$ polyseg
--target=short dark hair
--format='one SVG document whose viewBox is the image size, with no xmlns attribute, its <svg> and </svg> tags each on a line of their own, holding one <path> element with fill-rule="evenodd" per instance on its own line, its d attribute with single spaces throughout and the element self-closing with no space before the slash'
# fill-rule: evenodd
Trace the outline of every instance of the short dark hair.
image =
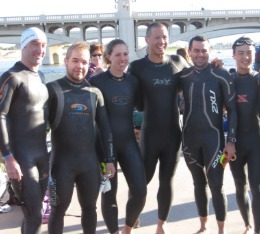
<svg viewBox="0 0 260 234">
<path fill-rule="evenodd" d="M 255 46 L 255 44 L 252 39 L 248 37 L 243 36 L 241 37 L 240 37 L 236 40 L 235 41 L 232 46 L 233 53 L 235 52 L 235 48 L 239 46 L 241 46 L 245 44 Z"/>
<path fill-rule="evenodd" d="M 191 50 L 193 41 L 202 41 L 200 42 L 208 41 L 209 43 L 209 41 L 205 36 L 201 36 L 200 35 L 193 37 L 189 42 L 189 47 L 188 45 L 189 50 Z"/>
<path fill-rule="evenodd" d="M 153 28 L 167 28 L 166 25 L 162 24 L 164 23 L 154 22 L 156 23 L 152 23 L 148 25 L 146 32 L 146 36 L 148 36 L 148 38 L 151 34 L 152 27 Z"/>
</svg>

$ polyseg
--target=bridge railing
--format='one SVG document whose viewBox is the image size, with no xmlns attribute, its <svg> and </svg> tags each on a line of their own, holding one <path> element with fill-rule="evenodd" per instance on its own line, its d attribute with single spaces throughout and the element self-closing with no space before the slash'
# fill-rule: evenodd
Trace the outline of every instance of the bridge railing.
<svg viewBox="0 0 260 234">
<path fill-rule="evenodd" d="M 26 23 L 33 23 L 37 22 L 42 23 L 51 23 L 49 22 L 55 23 L 68 22 L 72 22 L 79 21 L 77 22 L 98 21 L 108 21 L 106 20 L 112 21 L 116 19 L 116 13 L 101 13 L 99 14 L 79 14 L 59 15 L 50 15 L 30 16 L 25 16 L 5 17 L 0 17 L 0 24 L 16 24 L 21 23 L 19 24 Z"/>
<path fill-rule="evenodd" d="M 251 9 L 246 10 L 210 10 L 188 11 L 173 11 L 151 12 L 133 12 L 133 18 L 138 20 L 155 19 L 186 19 L 211 18 L 228 18 L 239 17 L 243 18 L 252 17 L 259 17 L 260 13 L 260 9 Z M 87 14 L 80 14 L 58 15 L 51 15 L 29 16 L 2 17 L 0 17 L 0 25 L 20 24 L 39 23 L 50 23 L 73 22 L 85 22 L 108 21 L 118 21 L 118 16 L 116 12 L 114 13 Z"/>
<path fill-rule="evenodd" d="M 243 18 L 248 17 L 259 17 L 260 13 L 260 9 L 254 9 L 252 10 L 210 10 L 190 11 L 179 11 L 149 12 L 136 12 L 133 16 L 137 19 L 150 19 L 152 18 L 157 19 L 157 18 L 164 19 L 162 18 L 171 19 L 189 19 L 201 17 L 202 18 L 218 18 L 222 17 L 227 18 L 239 17 Z"/>
</svg>

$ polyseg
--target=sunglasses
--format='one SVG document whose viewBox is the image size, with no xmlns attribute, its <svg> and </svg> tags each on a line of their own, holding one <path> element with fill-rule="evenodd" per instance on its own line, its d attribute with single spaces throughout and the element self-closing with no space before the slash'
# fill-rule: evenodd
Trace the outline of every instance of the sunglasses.
<svg viewBox="0 0 260 234">
<path fill-rule="evenodd" d="M 98 54 L 93 54 L 90 56 L 94 57 L 98 57 L 96 56 L 100 57 L 103 55 L 100 53 Z"/>
</svg>

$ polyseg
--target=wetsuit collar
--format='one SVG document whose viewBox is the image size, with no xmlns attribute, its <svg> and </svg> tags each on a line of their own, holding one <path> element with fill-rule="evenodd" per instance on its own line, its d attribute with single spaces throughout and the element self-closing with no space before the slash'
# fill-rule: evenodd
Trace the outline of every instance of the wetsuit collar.
<svg viewBox="0 0 260 234">
<path fill-rule="evenodd" d="M 67 83 L 72 86 L 80 88 L 80 87 L 85 86 L 83 85 L 87 82 L 84 78 L 82 81 L 83 82 L 78 83 L 74 82 L 67 78 L 69 77 L 65 76 L 66 80 Z"/>
<path fill-rule="evenodd" d="M 124 72 L 122 77 L 117 77 L 113 75 L 110 71 L 110 69 L 109 69 L 105 72 L 107 72 L 108 77 L 118 82 L 120 82 L 124 80 L 125 78 L 125 74 Z"/>
<path fill-rule="evenodd" d="M 205 68 L 201 69 L 200 70 L 195 68 L 194 66 L 193 69 L 196 73 L 200 73 L 206 70 L 207 70 L 210 65 L 209 63 Z"/>
<path fill-rule="evenodd" d="M 253 70 L 250 71 L 250 72 L 243 74 L 242 74 L 238 72 L 235 73 L 238 78 L 244 78 L 250 75 L 250 76 L 254 76 L 256 72 Z"/>
</svg>

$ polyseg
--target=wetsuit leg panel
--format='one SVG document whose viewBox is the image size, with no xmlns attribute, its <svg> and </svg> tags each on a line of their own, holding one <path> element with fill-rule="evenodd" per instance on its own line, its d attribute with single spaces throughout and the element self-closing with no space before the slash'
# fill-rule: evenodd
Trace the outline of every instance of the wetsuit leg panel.
<svg viewBox="0 0 260 234">
<path fill-rule="evenodd" d="M 206 176 L 208 180 L 208 184 L 212 195 L 212 199 L 214 210 L 215 210 L 216 218 L 219 221 L 223 221 L 226 219 L 227 207 L 227 199 L 223 189 L 223 184 L 224 170 L 221 164 L 219 163 L 214 167 L 212 166 L 214 161 L 214 159 L 218 158 L 219 152 L 223 149 L 223 145 L 222 141 L 218 141 L 215 132 L 212 132 L 212 133 L 206 136 L 203 140 L 205 142 L 202 149 L 203 151 L 203 156 L 204 164 L 207 170 L 206 171 Z"/>
<path fill-rule="evenodd" d="M 125 148 L 125 152 L 121 154 L 119 158 L 119 162 L 127 182 L 129 188 L 130 194 L 126 207 L 126 223 L 128 226 L 133 227 L 141 212 L 145 204 L 146 197 L 147 191 L 146 182 L 142 157 L 137 145 L 135 144 L 129 144 Z"/>
<path fill-rule="evenodd" d="M 234 161 L 230 162 L 230 168 L 233 176 L 236 189 L 236 198 L 237 202 L 240 212 L 245 224 L 245 226 L 250 225 L 250 217 L 251 211 L 250 200 L 249 196 L 248 191 L 247 177 L 245 168 L 246 162 L 246 152 L 240 150 L 238 146 L 237 148 L 237 159 Z"/>
<path fill-rule="evenodd" d="M 203 167 L 204 162 L 203 161 L 202 150 L 198 149 L 200 148 L 195 148 L 191 146 L 188 147 L 186 143 L 185 148 L 185 150 L 183 151 L 186 163 L 191 173 L 193 179 L 194 187 L 194 194 L 199 216 L 204 217 L 208 216 L 209 211 L 208 210 L 209 199 L 208 192 L 208 187 L 207 180 L 204 168 Z"/>
<path fill-rule="evenodd" d="M 72 172 L 67 168 L 56 168 L 51 171 L 53 171 L 52 175 L 53 179 L 56 179 L 56 190 L 58 202 L 57 206 L 52 206 L 51 209 L 51 214 L 49 219 L 48 228 L 49 234 L 63 234 L 64 220 L 65 213 L 68 208 L 72 198 L 74 185 L 75 177 L 74 173 Z"/>
<path fill-rule="evenodd" d="M 24 214 L 24 221 L 22 229 L 23 229 L 23 234 L 40 233 L 40 229 L 42 221 L 42 214 L 41 212 L 43 196 L 42 188 L 38 182 L 39 180 L 39 174 L 38 169 L 33 161 L 24 160 L 24 161 L 20 163 L 21 168 L 23 175 L 22 182 L 12 181 L 12 185 L 15 192 L 17 196 L 22 204 L 22 210 Z M 45 192 L 47 187 L 46 181 L 45 177 Z"/>
<path fill-rule="evenodd" d="M 111 184 L 111 190 L 105 193 L 102 193 L 101 198 L 101 208 L 104 221 L 110 233 L 114 233 L 119 230 L 118 223 L 118 209 L 116 195 L 117 195 L 118 181 L 118 173 L 121 173 L 117 171 L 115 174 L 115 176 L 110 180 Z M 115 163 L 115 166 L 117 170 L 117 163 Z"/>
<path fill-rule="evenodd" d="M 85 173 L 83 173 L 76 177 L 76 183 L 78 199 L 81 206 L 82 210 L 81 222 L 84 234 L 95 234 L 96 232 L 97 217 L 96 208 L 96 204 L 98 196 L 99 190 L 100 180 L 100 176 L 99 169 L 94 167 L 92 167 Z"/>
<path fill-rule="evenodd" d="M 157 163 L 159 158 L 159 155 L 158 148 L 152 140 L 144 139 L 144 141 L 141 141 L 140 144 L 140 148 L 142 153 L 146 177 L 147 184 L 149 184 L 153 177 L 155 172 Z"/>
<path fill-rule="evenodd" d="M 260 156 L 258 147 L 254 147 L 255 151 L 254 149 L 252 153 L 248 158 L 248 175 L 250 187 L 252 195 L 252 208 L 253 216 L 254 220 L 255 232 L 258 233 L 260 232 L 260 172 L 259 168 L 260 162 Z"/>
<path fill-rule="evenodd" d="M 158 216 L 160 220 L 167 220 L 167 218 L 169 214 L 172 203 L 173 197 L 173 180 L 179 160 L 180 160 L 180 144 L 181 140 L 179 136 L 179 139 L 174 140 L 169 146 L 169 147 L 162 152 L 160 156 L 159 177 L 159 187 L 157 196 L 158 206 Z"/>
</svg>

